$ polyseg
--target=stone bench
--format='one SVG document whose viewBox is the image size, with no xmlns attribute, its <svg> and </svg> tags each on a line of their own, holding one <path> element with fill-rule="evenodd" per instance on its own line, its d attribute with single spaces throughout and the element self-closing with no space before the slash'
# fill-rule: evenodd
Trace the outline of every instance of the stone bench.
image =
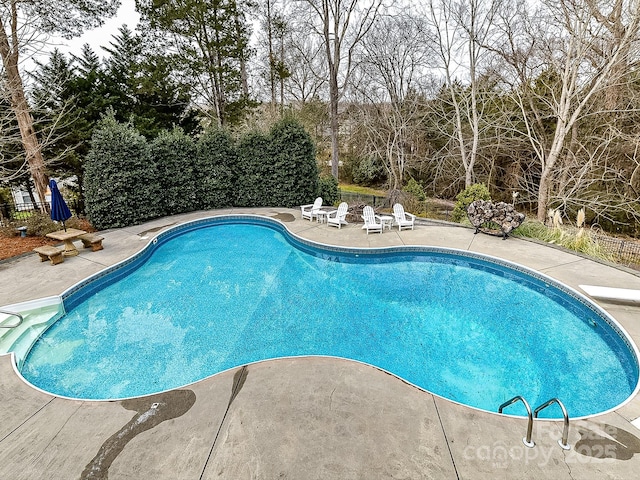
<svg viewBox="0 0 640 480">
<path fill-rule="evenodd" d="M 84 248 L 91 248 L 93 252 L 98 251 L 103 249 L 102 245 L 103 237 L 101 237 L 92 233 L 87 233 L 78 237 L 82 242 Z"/>
<path fill-rule="evenodd" d="M 475 234 L 480 232 L 492 235 L 501 235 L 505 240 L 510 232 L 521 225 L 525 219 L 525 215 L 516 211 L 512 205 L 504 202 L 499 202 L 495 203 L 488 201 L 480 200 L 476 200 L 469 205 L 467 209 L 467 215 L 471 223 L 475 228 Z"/>
<path fill-rule="evenodd" d="M 64 262 L 63 251 L 65 250 L 48 245 L 38 247 L 34 248 L 34 250 L 40 257 L 40 261 L 43 262 L 50 259 L 52 265 L 55 265 Z"/>
</svg>

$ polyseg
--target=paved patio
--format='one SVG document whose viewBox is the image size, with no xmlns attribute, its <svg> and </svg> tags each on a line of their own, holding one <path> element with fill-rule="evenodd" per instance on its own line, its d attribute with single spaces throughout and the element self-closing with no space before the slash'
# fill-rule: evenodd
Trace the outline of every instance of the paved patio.
<svg viewBox="0 0 640 480">
<path fill-rule="evenodd" d="M 273 360 L 242 367 L 175 391 L 133 400 L 106 402 L 71 401 L 46 394 L 27 386 L 14 371 L 9 355 L 0 357 L 0 479 L 362 479 L 385 478 L 420 479 L 623 479 L 636 478 L 640 467 L 640 431 L 630 422 L 640 416 L 639 396 L 612 413 L 572 422 L 569 439 L 572 450 L 564 451 L 556 443 L 561 434 L 562 422 L 539 421 L 534 426 L 535 449 L 526 448 L 521 441 L 526 431 L 526 420 L 482 412 L 433 396 L 371 366 L 345 360 L 325 358 L 301 358 Z M 0 263 L 0 306 L 58 294 L 85 277 L 119 261 L 142 248 L 154 234 L 174 224 L 214 214 L 253 213 L 281 219 L 294 234 L 326 244 L 366 247 L 402 245 L 433 245 L 457 248 L 497 256 L 534 268 L 578 290 L 579 283 L 640 289 L 640 275 L 553 248 L 514 238 L 504 241 L 459 227 L 429 221 L 411 231 L 367 235 L 355 224 L 340 230 L 301 220 L 299 210 L 269 208 L 202 212 L 163 218 L 137 226 L 103 232 L 105 249 L 96 253 L 84 251 L 56 266 L 39 262 L 36 253 Z M 640 307 L 622 304 L 600 303 L 630 334 L 640 345 Z"/>
</svg>

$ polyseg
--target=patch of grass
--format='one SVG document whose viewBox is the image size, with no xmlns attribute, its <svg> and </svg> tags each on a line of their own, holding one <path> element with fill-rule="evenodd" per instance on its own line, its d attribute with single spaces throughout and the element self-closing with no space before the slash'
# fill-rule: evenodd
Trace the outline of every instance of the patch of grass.
<svg viewBox="0 0 640 480">
<path fill-rule="evenodd" d="M 385 197 L 388 193 L 384 190 L 376 189 L 362 186 L 358 185 L 348 184 L 341 184 L 339 185 L 339 189 L 343 192 L 359 194 L 364 195 L 371 195 Z"/>
<path fill-rule="evenodd" d="M 549 228 L 542 223 L 537 221 L 525 220 L 520 226 L 511 233 L 511 235 L 520 237 L 531 238 L 546 242 L 555 243 L 555 239 L 553 233 L 553 229 Z"/>
<path fill-rule="evenodd" d="M 613 257 L 609 254 L 603 246 L 599 245 L 596 239 L 592 237 L 589 231 L 583 229 L 571 228 L 551 228 L 538 221 L 527 220 L 515 230 L 511 234 L 519 237 L 530 238 L 549 243 L 558 245 L 571 250 L 582 253 L 595 258 L 610 261 L 614 261 Z"/>
</svg>

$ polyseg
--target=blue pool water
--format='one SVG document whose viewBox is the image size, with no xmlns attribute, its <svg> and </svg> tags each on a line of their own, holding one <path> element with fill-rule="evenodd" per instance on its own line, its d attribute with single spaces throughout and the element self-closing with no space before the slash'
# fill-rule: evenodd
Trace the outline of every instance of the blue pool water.
<svg viewBox="0 0 640 480">
<path fill-rule="evenodd" d="M 563 400 L 572 418 L 609 410 L 626 400 L 635 389 L 638 378 L 637 362 L 628 345 L 595 310 L 545 281 L 496 263 L 440 250 L 429 252 L 397 248 L 384 252 L 327 250 L 298 241 L 273 222 L 246 220 L 203 223 L 166 236 L 139 259 L 70 293 L 64 302 L 68 312 L 32 347 L 21 373 L 37 387 L 58 395 L 89 399 L 123 398 L 162 391 L 191 383 L 226 369 L 269 358 L 304 355 L 324 355 L 342 357 L 375 365 L 427 390 L 456 401 L 490 411 L 515 395 L 523 395 L 533 407 L 555 396 Z M 548 408 L 550 417 L 560 414 Z M 514 405 L 510 412 L 522 413 Z"/>
</svg>

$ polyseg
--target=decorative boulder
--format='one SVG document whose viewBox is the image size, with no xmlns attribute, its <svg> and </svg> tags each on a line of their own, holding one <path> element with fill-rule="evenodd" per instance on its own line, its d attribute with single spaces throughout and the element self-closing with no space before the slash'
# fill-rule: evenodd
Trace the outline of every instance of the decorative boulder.
<svg viewBox="0 0 640 480">
<path fill-rule="evenodd" d="M 469 205 L 467 209 L 467 215 L 471 223 L 476 229 L 475 233 L 481 232 L 489 234 L 500 234 L 505 240 L 511 231 L 520 226 L 523 222 L 525 218 L 524 214 L 515 211 L 513 205 L 503 202 L 494 203 L 490 201 L 480 200 L 476 200 Z M 499 231 L 490 226 L 498 227 Z"/>
</svg>

